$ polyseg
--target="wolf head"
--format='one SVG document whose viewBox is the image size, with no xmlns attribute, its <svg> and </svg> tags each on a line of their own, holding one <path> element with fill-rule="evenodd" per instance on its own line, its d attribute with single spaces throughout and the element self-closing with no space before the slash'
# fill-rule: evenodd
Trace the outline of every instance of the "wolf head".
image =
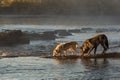
<svg viewBox="0 0 120 80">
<path fill-rule="evenodd" d="M 53 51 L 53 56 L 61 55 L 60 54 L 64 44 L 66 43 L 61 43 L 57 45 Z"/>
<path fill-rule="evenodd" d="M 60 51 L 55 49 L 54 51 L 53 49 L 53 56 L 56 56 L 60 54 Z"/>
<path fill-rule="evenodd" d="M 56 51 L 58 50 L 53 50 L 53 56 L 56 56 L 58 52 Z"/>
</svg>

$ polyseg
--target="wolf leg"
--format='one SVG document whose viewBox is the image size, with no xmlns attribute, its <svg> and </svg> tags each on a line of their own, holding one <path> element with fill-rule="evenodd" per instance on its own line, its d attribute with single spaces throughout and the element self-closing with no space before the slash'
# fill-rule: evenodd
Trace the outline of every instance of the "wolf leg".
<svg viewBox="0 0 120 80">
<path fill-rule="evenodd" d="M 102 53 L 104 54 L 107 50 L 107 49 L 104 45 L 103 48 L 104 48 Z"/>
<path fill-rule="evenodd" d="M 95 47 L 94 51 L 94 55 L 96 55 L 96 53 L 97 47 Z"/>
<path fill-rule="evenodd" d="M 106 51 L 107 49 L 107 47 L 103 41 L 101 44 L 103 48 L 103 53 L 102 51 L 103 55 Z"/>
<path fill-rule="evenodd" d="M 77 53 L 75 49 L 71 49 L 72 55 L 76 54 Z"/>
<path fill-rule="evenodd" d="M 107 49 L 105 47 L 102 53 L 105 54 L 105 53 Z"/>
<path fill-rule="evenodd" d="M 91 48 L 90 49 L 88 53 L 88 57 L 90 54 L 90 52 L 95 48 L 93 47 Z"/>
<path fill-rule="evenodd" d="M 67 56 L 67 51 L 64 51 L 64 56 Z"/>
</svg>

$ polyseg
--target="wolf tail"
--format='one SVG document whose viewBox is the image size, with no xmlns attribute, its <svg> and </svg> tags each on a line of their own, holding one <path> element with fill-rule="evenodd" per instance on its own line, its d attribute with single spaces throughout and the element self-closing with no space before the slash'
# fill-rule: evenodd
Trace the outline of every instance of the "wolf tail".
<svg viewBox="0 0 120 80">
<path fill-rule="evenodd" d="M 105 41 L 105 45 L 108 50 L 109 48 L 109 44 L 107 36 L 105 35 L 104 39 Z"/>
</svg>

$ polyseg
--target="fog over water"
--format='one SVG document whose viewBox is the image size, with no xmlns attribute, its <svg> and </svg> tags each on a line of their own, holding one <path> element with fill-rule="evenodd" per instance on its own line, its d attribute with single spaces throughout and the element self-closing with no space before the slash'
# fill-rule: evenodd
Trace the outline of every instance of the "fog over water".
<svg viewBox="0 0 120 80">
<path fill-rule="evenodd" d="M 120 24 L 119 20 L 120 22 L 120 20 L 119 16 L 84 16 L 70 15 L 72 16 L 68 15 L 64 16 L 65 15 L 0 15 L 0 24 L 21 24 L 25 25 L 23 24 L 38 25 L 36 24 L 43 25 L 69 25 L 69 26 L 73 25 L 77 26 L 82 25 L 86 25 L 84 26 L 89 25 L 118 25 Z"/>
</svg>

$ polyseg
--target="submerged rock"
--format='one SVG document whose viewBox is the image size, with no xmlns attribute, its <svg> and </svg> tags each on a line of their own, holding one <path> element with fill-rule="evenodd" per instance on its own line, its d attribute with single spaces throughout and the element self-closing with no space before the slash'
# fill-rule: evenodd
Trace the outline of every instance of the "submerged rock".
<svg viewBox="0 0 120 80">
<path fill-rule="evenodd" d="M 29 43 L 29 39 L 25 36 L 24 37 L 24 33 L 20 30 L 8 30 L 4 32 L 0 32 L 0 45 L 6 45 L 19 44 L 25 44 Z"/>
<path fill-rule="evenodd" d="M 40 33 L 30 33 L 26 32 L 26 36 L 28 36 L 30 40 L 54 40 L 59 37 L 69 36 L 72 35 L 71 33 L 66 30 L 57 30 L 53 31 L 47 31 Z"/>
<path fill-rule="evenodd" d="M 71 29 L 73 30 L 68 30 L 68 32 L 73 33 L 80 33 L 80 29 Z"/>
<path fill-rule="evenodd" d="M 60 36 L 68 36 L 73 35 L 71 33 L 66 30 L 55 30 L 54 32 Z"/>
<path fill-rule="evenodd" d="M 47 32 L 43 32 L 43 34 L 39 37 L 42 39 L 55 40 L 56 36 L 54 32 L 52 31 L 45 31 Z"/>
<path fill-rule="evenodd" d="M 92 55 L 87 56 L 89 55 L 85 55 L 81 56 L 81 54 L 79 55 L 73 55 L 61 56 L 57 56 L 47 55 L 41 56 L 39 57 L 45 58 L 49 58 L 62 59 L 60 60 L 65 59 L 78 59 L 79 58 L 84 59 L 97 58 L 120 58 L 120 53 L 118 52 L 119 53 L 115 52 L 111 52 L 111 53 L 100 54 Z"/>
<path fill-rule="evenodd" d="M 26 36 L 28 36 L 30 40 L 55 40 L 56 36 L 54 32 L 52 31 L 45 31 L 47 32 L 39 33 L 30 33 L 26 32 Z"/>
</svg>

